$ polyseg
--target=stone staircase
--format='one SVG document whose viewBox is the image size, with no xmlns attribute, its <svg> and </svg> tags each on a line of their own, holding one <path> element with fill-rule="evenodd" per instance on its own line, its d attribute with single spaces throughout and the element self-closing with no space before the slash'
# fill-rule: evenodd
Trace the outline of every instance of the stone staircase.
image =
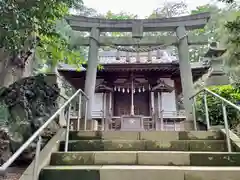
<svg viewBox="0 0 240 180">
<path fill-rule="evenodd" d="M 39 176 L 39 180 L 130 180 L 219 180 L 239 180 L 240 178 L 240 163 L 240 153 L 235 152 L 231 153 L 227 152 L 226 142 L 223 135 L 219 131 L 172 132 L 124 132 L 117 131 L 113 132 L 70 132 L 69 137 L 69 150 L 66 154 L 64 151 L 64 142 L 60 142 L 59 152 L 52 153 L 49 165 L 42 169 Z"/>
</svg>

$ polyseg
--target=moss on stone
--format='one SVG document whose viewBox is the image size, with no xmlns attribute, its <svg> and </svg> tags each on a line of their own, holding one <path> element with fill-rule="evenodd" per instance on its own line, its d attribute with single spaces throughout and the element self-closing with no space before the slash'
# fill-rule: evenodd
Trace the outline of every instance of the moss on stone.
<svg viewBox="0 0 240 180">
<path fill-rule="evenodd" d="M 77 180 L 100 180 L 100 174 L 99 170 L 93 170 L 75 169 L 44 169 L 40 172 L 39 179 L 40 180 Z"/>
<path fill-rule="evenodd" d="M 227 150 L 225 141 L 221 140 L 206 140 L 208 141 L 190 140 L 192 141 L 188 141 L 189 145 L 189 151 L 208 151 L 223 152 Z"/>
<path fill-rule="evenodd" d="M 184 180 L 204 180 L 200 177 L 195 175 L 189 174 L 185 174 L 184 176 Z"/>
<path fill-rule="evenodd" d="M 227 153 L 219 154 L 215 154 L 211 153 L 207 154 L 200 153 L 198 154 L 190 154 L 190 165 L 195 166 L 240 166 L 240 153 L 238 154 L 231 154 Z"/>
<path fill-rule="evenodd" d="M 104 144 L 102 140 L 78 140 L 76 141 L 69 141 L 69 143 L 68 150 L 71 151 L 103 151 L 104 149 Z M 60 144 L 60 151 L 63 151 L 64 149 L 64 144 L 66 143 L 62 142 Z"/>
<path fill-rule="evenodd" d="M 107 140 L 105 141 L 104 142 L 104 150 L 107 151 L 116 151 L 114 150 L 123 151 L 143 151 L 145 150 L 145 146 L 144 141 L 136 140 L 116 140 L 110 141 L 112 140 Z"/>
<path fill-rule="evenodd" d="M 76 152 L 72 153 L 53 153 L 51 157 L 50 165 L 93 165 L 94 163 L 94 153 L 81 153 Z"/>
<path fill-rule="evenodd" d="M 69 131 L 69 140 L 98 140 L 102 139 L 102 132 L 96 131 L 91 131 L 93 132 L 89 131 L 90 132 L 85 131 L 81 131 L 79 132 L 75 131 L 71 131 L 70 133 Z"/>
<path fill-rule="evenodd" d="M 199 131 L 194 131 L 190 132 L 179 132 L 179 140 L 223 140 L 223 135 L 222 137 L 221 133 L 216 131 L 217 132 Z"/>
<path fill-rule="evenodd" d="M 68 150 L 71 151 L 218 151 L 222 152 L 227 150 L 225 141 L 221 140 L 209 140 L 205 141 L 201 140 L 188 140 L 166 141 L 161 141 L 139 140 L 78 140 L 76 141 L 69 141 L 69 145 Z M 60 151 L 63 151 L 65 143 L 61 141 L 60 146 Z"/>
</svg>

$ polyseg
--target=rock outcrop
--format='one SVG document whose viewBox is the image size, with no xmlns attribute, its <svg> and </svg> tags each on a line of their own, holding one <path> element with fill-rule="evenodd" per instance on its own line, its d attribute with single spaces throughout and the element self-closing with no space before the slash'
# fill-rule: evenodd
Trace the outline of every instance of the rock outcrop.
<svg viewBox="0 0 240 180">
<path fill-rule="evenodd" d="M 1 126 L 0 133 L 0 164 L 4 163 L 9 157 L 13 153 L 49 118 L 58 108 L 58 104 L 57 100 L 59 96 L 60 89 L 59 89 L 57 84 L 48 83 L 46 76 L 42 75 L 38 75 L 36 76 L 24 78 L 14 83 L 8 87 L 0 89 L 0 97 L 1 107 L 5 113 L 3 117 L 7 116 Z M 43 134 L 44 140 L 43 145 L 51 138 L 54 133 L 59 128 L 57 119 L 46 129 Z M 36 143 L 33 143 L 21 156 L 18 160 L 31 160 L 35 152 Z"/>
</svg>

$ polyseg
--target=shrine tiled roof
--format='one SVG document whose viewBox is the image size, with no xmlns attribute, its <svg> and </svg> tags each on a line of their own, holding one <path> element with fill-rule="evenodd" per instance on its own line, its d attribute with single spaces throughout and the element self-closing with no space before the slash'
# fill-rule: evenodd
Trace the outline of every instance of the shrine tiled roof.
<svg viewBox="0 0 240 180">
<path fill-rule="evenodd" d="M 58 71 L 64 70 L 65 71 L 76 71 L 77 70 L 82 71 L 86 71 L 86 68 L 85 68 L 81 66 L 77 67 L 76 65 L 72 65 L 63 63 L 58 63 L 58 69 L 57 67 Z"/>
<path fill-rule="evenodd" d="M 110 63 L 117 64 L 123 64 L 128 63 L 126 64 L 137 63 L 155 63 L 153 64 L 160 63 L 167 63 L 178 62 L 178 59 L 174 56 L 170 55 L 170 53 L 164 50 L 160 50 L 158 56 L 157 51 L 155 51 L 151 52 L 151 59 L 149 60 L 147 52 L 143 52 L 139 53 L 139 58 L 137 62 L 137 53 L 129 53 L 129 61 L 127 61 L 127 57 L 126 52 L 118 52 L 119 61 L 118 59 L 117 61 L 117 52 L 115 51 L 105 51 L 99 52 L 99 60 L 100 64 L 112 64 Z"/>
<path fill-rule="evenodd" d="M 143 70 L 161 70 L 165 72 L 169 72 L 174 71 L 179 68 L 179 61 L 176 57 L 171 55 L 167 51 L 163 50 L 158 51 L 160 52 L 152 52 L 151 55 L 152 59 L 150 60 L 147 52 L 145 53 L 139 53 L 139 58 L 137 62 L 137 53 L 133 53 L 129 54 L 129 61 L 127 61 L 127 59 L 126 52 L 118 52 L 119 60 L 117 60 L 117 56 L 116 58 L 117 52 L 115 51 L 105 51 L 99 52 L 99 62 L 103 67 L 103 71 L 122 71 Z M 87 64 L 79 67 L 72 65 L 64 64 L 60 63 L 58 67 L 58 71 L 86 71 Z M 209 65 L 202 62 L 194 62 L 192 63 L 191 64 L 191 68 L 196 70 L 200 70 L 201 72 L 201 68 L 204 72 L 209 68 Z"/>
</svg>

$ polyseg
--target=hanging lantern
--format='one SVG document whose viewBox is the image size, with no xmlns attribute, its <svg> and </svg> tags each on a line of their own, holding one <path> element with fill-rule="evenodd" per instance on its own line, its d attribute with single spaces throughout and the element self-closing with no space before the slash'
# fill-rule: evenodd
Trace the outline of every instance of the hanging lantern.
<svg viewBox="0 0 240 180">
<path fill-rule="evenodd" d="M 128 93 L 130 93 L 130 89 L 128 87 L 127 92 Z"/>
<path fill-rule="evenodd" d="M 142 91 L 145 92 L 145 88 L 143 86 Z"/>
<path fill-rule="evenodd" d="M 133 89 L 133 93 L 135 93 L 135 89 Z"/>
<path fill-rule="evenodd" d="M 136 57 L 136 62 L 139 63 L 140 63 L 140 53 L 138 51 Z"/>
<path fill-rule="evenodd" d="M 117 91 L 117 89 L 115 85 L 114 87 L 114 91 Z"/>
<path fill-rule="evenodd" d="M 161 57 L 161 52 L 159 48 L 157 51 L 156 59 L 160 59 Z"/>
<path fill-rule="evenodd" d="M 122 91 L 121 90 L 119 86 L 118 88 L 118 92 Z"/>
<path fill-rule="evenodd" d="M 126 52 L 126 62 L 130 62 L 130 59 L 129 52 Z"/>
<path fill-rule="evenodd" d="M 118 49 L 117 48 L 116 56 L 116 60 L 120 60 L 120 53 Z"/>
<path fill-rule="evenodd" d="M 125 88 L 122 88 L 122 92 L 124 93 L 125 92 Z"/>
<path fill-rule="evenodd" d="M 151 62 L 152 60 L 152 52 L 150 50 L 148 53 L 148 60 L 146 61 Z"/>
<path fill-rule="evenodd" d="M 141 88 L 138 89 L 139 93 L 141 92 Z"/>
</svg>

